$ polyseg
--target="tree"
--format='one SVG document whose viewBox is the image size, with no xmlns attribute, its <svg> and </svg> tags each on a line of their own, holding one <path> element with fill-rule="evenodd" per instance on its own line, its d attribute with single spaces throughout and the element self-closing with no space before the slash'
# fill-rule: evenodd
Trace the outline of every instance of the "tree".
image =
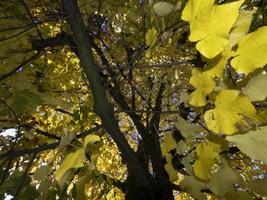
<svg viewBox="0 0 267 200">
<path fill-rule="evenodd" d="M 115 0 L 63 0 L 59 1 L 49 0 L 40 1 L 34 0 L 1 0 L 0 5 L 1 12 L 0 21 L 1 62 L 0 73 L 0 128 L 1 132 L 0 177 L 0 195 L 3 200 L 8 194 L 14 199 L 123 199 L 131 200 L 156 199 L 160 200 L 183 199 L 262 199 L 266 197 L 267 131 L 266 87 L 267 39 L 266 2 L 262 1 L 237 0 L 233 1 L 198 0 L 158 1 L 133 0 L 127 1 Z"/>
</svg>

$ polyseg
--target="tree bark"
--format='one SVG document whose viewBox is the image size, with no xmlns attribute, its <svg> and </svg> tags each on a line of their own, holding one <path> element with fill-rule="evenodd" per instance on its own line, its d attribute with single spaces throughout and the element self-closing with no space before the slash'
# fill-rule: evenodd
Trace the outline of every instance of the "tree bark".
<svg viewBox="0 0 267 200">
<path fill-rule="evenodd" d="M 116 118 L 115 119 L 113 108 L 106 97 L 105 90 L 102 84 L 100 73 L 100 69 L 94 60 L 91 48 L 92 48 L 91 43 L 92 44 L 89 38 L 80 12 L 78 6 L 77 2 L 74 0 L 62 0 L 62 4 L 63 10 L 68 17 L 68 21 L 70 28 L 74 35 L 73 37 L 77 47 L 81 66 L 86 77 L 90 84 L 93 96 L 94 102 L 94 110 L 101 120 L 105 128 L 110 135 L 113 139 L 118 147 L 122 155 L 122 158 L 126 163 L 128 169 L 129 175 L 128 181 L 126 185 L 126 198 L 134 200 L 145 199 L 157 199 L 153 193 L 148 171 L 142 168 L 142 165 L 139 160 L 136 153 L 132 149 L 120 130 Z"/>
</svg>

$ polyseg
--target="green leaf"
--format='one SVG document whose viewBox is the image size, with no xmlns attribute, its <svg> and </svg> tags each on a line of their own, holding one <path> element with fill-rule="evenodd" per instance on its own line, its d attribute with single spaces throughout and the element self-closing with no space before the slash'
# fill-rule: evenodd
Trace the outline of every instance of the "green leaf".
<svg viewBox="0 0 267 200">
<path fill-rule="evenodd" d="M 47 166 L 42 166 L 37 169 L 33 176 L 34 176 L 35 179 L 39 181 L 46 179 L 48 174 L 49 174 L 50 169 L 49 166 L 45 165 Z"/>
<path fill-rule="evenodd" d="M 184 140 L 182 140 L 178 142 L 177 145 L 176 149 L 176 153 L 182 155 L 186 153 L 190 150 L 190 147 L 186 144 Z"/>
<path fill-rule="evenodd" d="M 219 169 L 216 173 L 212 175 L 212 177 L 210 181 L 206 186 L 215 194 L 219 196 L 221 196 L 225 195 L 228 191 L 233 190 L 234 190 L 234 184 L 240 183 L 241 180 L 239 175 L 238 175 L 236 171 L 231 168 L 228 163 L 224 158 L 222 161 L 222 163 Z"/>
<path fill-rule="evenodd" d="M 89 172 L 89 173 L 79 178 L 75 184 L 76 186 L 77 191 L 76 192 L 76 198 L 80 200 L 85 200 L 87 199 L 85 193 L 85 187 L 87 183 L 91 181 L 90 179 L 91 177 L 91 172 Z"/>
<path fill-rule="evenodd" d="M 7 192 L 8 190 L 8 194 L 14 194 L 12 193 L 16 191 L 16 189 L 21 183 L 23 180 L 24 186 L 25 186 L 29 184 L 31 180 L 30 176 L 27 173 L 26 175 L 26 179 L 23 175 L 23 171 L 14 171 L 0 186 L 0 195 L 3 192 Z"/>
<path fill-rule="evenodd" d="M 205 183 L 198 180 L 193 176 L 185 176 L 183 180 L 180 182 L 180 186 L 182 190 L 188 193 L 193 197 L 196 199 L 201 200 L 206 200 L 206 196 L 200 191 L 203 189 L 205 189 Z"/>
<path fill-rule="evenodd" d="M 174 7 L 173 5 L 169 3 L 164 1 L 162 1 L 155 3 L 153 6 L 153 10 L 155 13 L 157 15 L 161 17 L 164 17 L 168 15 L 172 12 L 174 11 Z"/>
<path fill-rule="evenodd" d="M 146 39 L 146 45 L 152 47 L 156 44 L 157 38 L 157 32 L 155 28 L 153 26 L 152 28 L 148 30 L 145 37 Z"/>
<path fill-rule="evenodd" d="M 267 164 L 267 154 L 263 152 L 267 152 L 267 126 L 264 126 L 255 131 L 251 131 L 247 133 L 231 136 L 227 136 L 226 139 L 234 144 L 245 154 L 254 159 L 262 161 L 266 164 Z"/>
<path fill-rule="evenodd" d="M 196 156 L 194 151 L 192 151 L 182 158 L 182 163 L 184 166 L 186 170 L 190 175 L 194 175 L 194 171 L 192 165 L 196 159 Z"/>
<path fill-rule="evenodd" d="M 175 125 L 180 132 L 181 132 L 182 136 L 186 138 L 190 137 L 194 137 L 195 136 L 199 133 L 200 133 L 201 129 L 201 127 L 197 124 L 190 123 L 185 120 L 181 117 L 178 116 L 176 121 Z"/>
<path fill-rule="evenodd" d="M 261 180 L 253 181 L 249 183 L 248 183 L 247 187 L 258 194 L 267 196 L 267 189 L 266 191 L 267 185 L 267 179 L 263 179 Z"/>
<path fill-rule="evenodd" d="M 6 88 L 0 87 L 0 97 L 4 97 L 5 98 L 9 96 L 10 96 L 10 94 Z"/>
<path fill-rule="evenodd" d="M 267 83 L 267 75 L 261 73 L 257 75 L 256 76 L 251 78 L 251 79 L 245 87 L 244 90 L 244 94 L 248 96 L 251 101 L 260 101 L 264 100 L 267 96 L 267 88 L 266 90 Z"/>
<path fill-rule="evenodd" d="M 14 111 L 14 112 L 19 113 L 21 113 L 23 110 L 28 104 L 28 98 L 25 96 L 21 94 L 14 96 L 13 99 L 13 103 L 12 101 L 11 106 Z"/>
<path fill-rule="evenodd" d="M 234 190 L 229 192 L 221 199 L 224 200 L 254 200 L 253 196 L 247 192 L 237 191 Z"/>
<path fill-rule="evenodd" d="M 20 199 L 23 200 L 36 200 L 36 199 L 39 195 L 38 191 L 36 190 L 34 186 L 29 185 L 29 187 L 28 185 L 20 196 Z"/>
<path fill-rule="evenodd" d="M 211 134 L 207 136 L 205 140 L 206 143 L 212 146 L 212 147 L 216 152 L 220 153 L 224 151 L 228 150 L 228 145 L 227 141 L 223 138 L 216 135 L 213 135 Z"/>
</svg>

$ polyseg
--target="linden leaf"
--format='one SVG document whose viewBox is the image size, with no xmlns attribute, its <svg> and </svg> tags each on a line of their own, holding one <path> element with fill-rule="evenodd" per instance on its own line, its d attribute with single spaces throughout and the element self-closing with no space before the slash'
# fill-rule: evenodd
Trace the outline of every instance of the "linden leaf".
<svg viewBox="0 0 267 200">
<path fill-rule="evenodd" d="M 193 166 L 196 177 L 202 180 L 208 180 L 211 176 L 211 172 L 212 168 L 216 161 L 218 156 L 219 156 L 218 151 L 217 153 L 211 144 L 204 143 L 202 143 L 198 145 L 196 149 L 196 153 L 198 157 Z"/>
<path fill-rule="evenodd" d="M 69 169 L 74 168 L 79 168 L 84 166 L 84 162 L 86 161 L 85 151 L 88 144 L 94 144 L 94 143 L 99 141 L 100 139 L 100 137 L 96 135 L 91 134 L 87 136 L 86 136 L 84 140 L 83 147 L 79 149 L 72 153 L 68 154 L 61 164 L 60 168 L 57 171 L 56 169 L 55 176 L 57 181 L 60 181 L 63 176 Z M 92 146 L 91 147 L 92 149 Z"/>
<path fill-rule="evenodd" d="M 161 17 L 164 17 L 168 15 L 172 12 L 174 11 L 174 6 L 171 4 L 167 2 L 163 1 L 159 2 L 158 2 L 153 5 L 153 10 L 155 13 L 157 15 Z"/>
<path fill-rule="evenodd" d="M 205 140 L 205 142 L 213 147 L 214 151 L 218 152 L 219 153 L 223 152 L 224 151 L 228 150 L 228 145 L 227 141 L 223 138 L 219 137 L 215 135 L 208 135 Z"/>
<path fill-rule="evenodd" d="M 89 170 L 89 173 L 86 174 L 81 177 L 79 177 L 79 178 L 75 184 L 77 192 L 76 193 L 76 199 L 82 200 L 86 200 L 87 199 L 86 196 L 85 188 L 87 183 L 90 182 L 91 178 L 91 174 Z"/>
<path fill-rule="evenodd" d="M 185 21 L 190 22 L 190 31 L 189 40 L 195 42 L 200 40 L 207 36 L 207 29 L 210 25 L 210 17 L 212 8 L 215 0 L 189 0 L 186 5 L 182 13 L 182 19 Z"/>
<path fill-rule="evenodd" d="M 63 129 L 64 134 L 61 136 L 60 144 L 59 145 L 59 149 L 61 150 L 67 146 L 72 142 L 76 135 L 75 134 L 68 131 L 68 129 L 64 128 L 66 129 Z"/>
<path fill-rule="evenodd" d="M 254 200 L 253 196 L 248 192 L 240 191 L 239 191 L 234 190 L 230 191 L 221 198 L 223 200 Z"/>
<path fill-rule="evenodd" d="M 84 146 L 83 144 L 84 148 L 89 144 L 95 144 L 95 143 L 100 141 L 100 137 L 97 135 L 91 134 L 87 136 L 86 136 L 84 140 Z"/>
<path fill-rule="evenodd" d="M 201 127 L 197 124 L 190 123 L 185 120 L 181 117 L 178 117 L 176 121 L 175 125 L 180 132 L 181 132 L 182 136 L 186 138 L 195 136 L 199 133 L 202 131 L 200 131 Z"/>
<path fill-rule="evenodd" d="M 157 40 L 157 32 L 155 28 L 153 26 L 152 28 L 148 30 L 145 37 L 146 41 L 146 45 L 151 47 L 154 46 Z"/>
<path fill-rule="evenodd" d="M 214 57 L 224 50 L 227 45 L 229 44 L 228 35 L 230 31 L 232 26 L 235 22 L 238 16 L 240 6 L 245 1 L 242 0 L 238 1 L 222 5 L 217 5 L 212 8 L 212 11 L 210 21 L 210 26 L 206 28 L 209 32 L 205 38 L 197 43 L 196 47 L 198 51 L 206 57 L 208 58 L 212 58 Z M 225 23 L 220 23 L 223 21 Z"/>
<path fill-rule="evenodd" d="M 183 180 L 182 180 L 180 184 L 179 184 L 182 190 L 188 193 L 193 197 L 196 199 L 201 200 L 206 200 L 206 196 L 200 191 L 203 189 L 205 189 L 205 183 L 198 180 L 193 176 L 185 176 Z"/>
<path fill-rule="evenodd" d="M 163 155 L 167 155 L 168 154 L 170 150 L 175 149 L 176 149 L 177 145 L 177 143 L 173 137 L 171 133 L 167 133 L 164 137 L 163 142 L 161 146 L 162 151 Z"/>
<path fill-rule="evenodd" d="M 225 47 L 225 50 L 219 55 L 212 59 L 207 62 L 207 64 L 206 68 L 210 70 L 208 70 L 206 71 L 207 75 L 213 78 L 218 78 L 222 77 L 223 73 L 224 70 L 229 58 L 230 58 L 231 54 L 231 49 L 229 47 Z"/>
<path fill-rule="evenodd" d="M 255 10 L 241 10 L 236 22 L 235 23 L 232 30 L 231 31 L 229 35 L 230 45 L 230 47 L 232 47 L 236 45 L 240 38 L 246 34 L 249 30 L 251 23 L 253 15 L 255 12 Z"/>
<path fill-rule="evenodd" d="M 184 155 L 188 153 L 190 151 L 190 147 L 188 146 L 184 140 L 180 140 L 177 144 L 176 151 L 176 153 L 180 155 Z"/>
<path fill-rule="evenodd" d="M 234 143 L 243 153 L 254 159 L 262 161 L 266 164 L 267 164 L 267 154 L 262 152 L 267 152 L 267 126 L 263 127 L 262 127 L 255 131 L 251 131 L 245 134 L 236 135 L 232 136 L 227 136 L 226 139 L 230 142 Z"/>
<path fill-rule="evenodd" d="M 244 90 L 244 94 L 248 96 L 251 101 L 260 101 L 264 100 L 267 96 L 267 92 L 266 88 L 267 84 L 267 75 L 261 73 L 252 78 L 251 79 L 245 87 Z"/>
<path fill-rule="evenodd" d="M 84 166 L 84 163 L 86 159 L 84 151 L 84 149 L 82 148 L 72 153 L 68 154 L 61 164 L 60 168 L 55 171 L 55 177 L 58 182 L 60 181 L 63 176 L 69 169 L 74 168 L 78 168 Z"/>
<path fill-rule="evenodd" d="M 89 159 L 91 163 L 95 163 L 98 158 L 100 153 L 99 150 L 99 149 L 101 145 L 101 143 L 99 143 L 100 139 L 101 138 L 97 135 L 89 135 L 85 138 L 83 146 L 84 150 L 85 148 L 86 155 L 90 155 L 90 159 Z"/>
<path fill-rule="evenodd" d="M 246 75 L 254 71 L 255 69 L 263 67 L 267 62 L 267 26 L 264 26 L 253 32 L 242 37 L 237 44 L 238 48 L 233 54 L 234 57 L 231 62 L 232 67 L 239 73 L 243 73 Z"/>
<path fill-rule="evenodd" d="M 267 179 L 263 179 L 261 180 L 253 181 L 249 183 L 248 183 L 247 187 L 251 189 L 252 191 L 257 193 L 263 195 L 267 196 L 267 189 L 266 191 L 267 185 Z"/>
<path fill-rule="evenodd" d="M 222 196 L 232 189 L 234 189 L 234 184 L 235 184 L 239 183 L 241 179 L 240 178 L 236 171 L 230 167 L 227 161 L 223 159 L 222 162 L 222 163 L 218 171 L 214 174 L 213 175 L 210 181 L 207 185 L 208 188 L 215 194 L 219 196 Z"/>
<path fill-rule="evenodd" d="M 221 78 L 225 67 L 231 54 L 231 50 L 228 46 L 221 54 L 212 59 L 207 62 L 207 64 L 206 68 L 209 70 L 201 72 L 199 70 L 193 69 L 193 74 L 190 80 L 190 83 L 197 89 L 191 94 L 191 98 L 189 102 L 189 103 L 197 107 L 203 106 L 207 103 L 206 100 L 206 96 L 210 94 L 214 90 L 216 85 L 214 79 L 215 78 Z"/>
<path fill-rule="evenodd" d="M 170 153 L 169 153 L 165 155 L 166 163 L 164 166 L 165 169 L 169 176 L 169 180 L 172 182 L 176 181 L 178 177 L 177 176 L 177 172 L 173 166 L 172 163 L 172 157 Z"/>
<path fill-rule="evenodd" d="M 194 69 L 193 69 L 191 78 L 190 79 L 190 84 L 193 85 L 196 89 L 191 95 L 191 97 L 189 101 L 190 104 L 194 106 L 204 106 L 206 103 L 206 96 L 211 93 L 214 89 L 215 87 L 215 83 L 214 81 L 208 73 L 199 71 L 200 70 Z"/>
<path fill-rule="evenodd" d="M 209 129 L 217 133 L 222 133 L 230 135 L 238 131 L 237 125 L 251 126 L 249 119 L 253 121 L 253 123 L 257 122 L 256 112 L 255 108 L 251 103 L 248 98 L 249 97 L 239 95 L 239 92 L 235 90 L 221 90 L 216 97 L 215 104 L 215 108 L 206 112 L 204 115 L 204 119 Z"/>
<path fill-rule="evenodd" d="M 216 56 L 223 51 L 225 47 L 229 44 L 228 35 L 239 14 L 239 9 L 242 4 L 245 0 L 236 1 L 231 3 L 220 5 L 214 5 L 214 0 L 202 1 L 204 0 L 189 0 L 189 1 L 184 10 L 182 15 L 182 19 L 190 23 L 190 32 L 189 41 L 198 41 L 196 47 L 199 52 L 203 55 L 208 58 L 212 58 Z M 225 23 L 220 23 L 223 21 Z"/>
<path fill-rule="evenodd" d="M 50 171 L 50 167 L 46 165 L 44 166 L 42 166 L 37 169 L 33 176 L 34 176 L 35 179 L 39 181 L 44 180 L 46 178 Z"/>
</svg>

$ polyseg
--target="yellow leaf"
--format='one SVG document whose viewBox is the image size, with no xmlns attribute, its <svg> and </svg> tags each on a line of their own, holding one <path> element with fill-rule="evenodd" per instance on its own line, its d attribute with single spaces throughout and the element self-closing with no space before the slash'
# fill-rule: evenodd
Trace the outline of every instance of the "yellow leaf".
<svg viewBox="0 0 267 200">
<path fill-rule="evenodd" d="M 220 78 L 223 76 L 223 72 L 228 61 L 231 55 L 231 51 L 229 47 L 226 47 L 224 51 L 221 54 L 210 60 L 208 60 L 206 67 L 209 70 L 201 72 L 197 69 L 193 69 L 192 76 L 190 80 L 190 83 L 194 86 L 196 90 L 191 94 L 191 97 L 189 101 L 190 104 L 195 106 L 198 107 L 206 105 L 206 96 L 210 94 L 210 93 L 214 91 L 216 85 L 214 79 L 215 78 Z"/>
<path fill-rule="evenodd" d="M 261 27 L 257 30 L 243 37 L 239 40 L 238 44 L 238 48 L 234 54 L 233 53 L 234 58 L 232 59 L 231 64 L 235 70 L 239 73 L 243 73 L 247 75 L 248 74 L 254 71 L 255 69 L 263 67 L 267 62 L 267 26 L 262 26 L 264 27 Z"/>
<path fill-rule="evenodd" d="M 94 143 L 100 141 L 100 137 L 96 135 L 91 134 L 87 136 L 86 136 L 84 140 L 83 147 L 79 149 L 72 153 L 68 154 L 61 164 L 60 168 L 57 171 L 56 169 L 55 176 L 57 181 L 60 181 L 63 176 L 69 169 L 74 168 L 79 168 L 84 166 L 84 162 L 86 161 L 85 151 L 88 144 L 91 144 L 90 148 L 92 149 L 94 146 L 92 146 Z M 93 154 L 93 151 L 91 151 L 91 154 Z"/>
<path fill-rule="evenodd" d="M 189 104 L 194 105 L 192 106 L 200 107 L 206 105 L 207 102 L 206 99 L 207 94 L 203 93 L 203 91 L 201 90 L 196 90 L 193 92 L 192 93 L 190 97 Z"/>
<path fill-rule="evenodd" d="M 78 168 L 84 166 L 85 158 L 86 160 L 84 150 L 83 148 L 80 149 L 72 153 L 68 154 L 61 164 L 60 168 L 55 171 L 55 177 L 58 182 L 60 181 L 63 176 L 69 169 L 74 168 Z"/>
<path fill-rule="evenodd" d="M 207 29 L 210 25 L 210 17 L 212 8 L 215 0 L 189 0 L 184 9 L 182 13 L 182 19 L 185 21 L 190 22 L 190 34 L 189 39 L 194 42 L 198 41 L 202 39 L 207 36 L 208 32 L 207 33 Z"/>
<path fill-rule="evenodd" d="M 255 13 L 255 10 L 241 10 L 236 22 L 235 23 L 232 30 L 231 31 L 229 35 L 230 45 L 230 47 L 234 47 L 232 46 L 236 45 L 240 38 L 246 34 L 249 30 L 251 23 L 253 14 Z"/>
<path fill-rule="evenodd" d="M 207 73 L 206 72 L 202 72 L 196 69 L 193 69 L 192 74 L 192 76 L 189 81 L 191 85 L 195 87 L 196 91 L 194 91 L 191 95 L 191 99 L 190 97 L 189 103 L 194 106 L 204 106 L 206 103 L 206 96 L 211 93 L 214 89 L 215 87 L 215 83 L 211 76 Z"/>
<path fill-rule="evenodd" d="M 166 161 L 167 162 L 164 166 L 165 169 L 169 176 L 169 180 L 172 182 L 175 182 L 173 181 L 177 180 L 178 176 L 177 178 L 177 172 L 173 166 L 172 163 L 172 157 L 170 153 L 169 153 L 165 155 Z"/>
<path fill-rule="evenodd" d="M 176 149 L 177 145 L 177 143 L 173 137 L 171 133 L 167 133 L 164 137 L 163 142 L 161 147 L 162 151 L 163 156 L 164 155 L 167 155 L 168 154 L 170 150 L 175 149 Z"/>
<path fill-rule="evenodd" d="M 206 112 L 204 116 L 205 121 L 207 124 L 208 128 L 216 133 L 221 133 L 231 135 L 238 131 L 237 125 L 241 124 L 244 126 L 251 126 L 251 122 L 248 119 L 252 120 L 254 124 L 258 121 L 256 115 L 256 111 L 254 107 L 249 100 L 248 97 L 239 95 L 239 92 L 235 90 L 221 90 L 217 96 L 215 102 L 215 108 Z"/>
<path fill-rule="evenodd" d="M 210 70 L 207 70 L 207 74 L 213 78 L 218 78 L 222 77 L 223 73 L 224 70 L 229 58 L 230 58 L 231 54 L 232 53 L 230 48 L 229 47 L 225 47 L 225 50 L 219 55 L 212 59 L 207 62 L 207 68 Z"/>
<path fill-rule="evenodd" d="M 196 177 L 202 180 L 208 181 L 206 180 L 210 179 L 211 175 L 212 168 L 216 161 L 219 155 L 219 153 L 228 149 L 228 146 L 226 141 L 218 137 L 213 135 L 214 136 L 209 135 L 205 140 L 205 143 L 202 143 L 198 145 L 196 149 L 197 159 L 194 164 L 193 166 Z"/>
<path fill-rule="evenodd" d="M 84 149 L 89 143 L 92 144 L 93 144 L 99 141 L 100 141 L 100 137 L 97 135 L 89 134 L 91 135 L 86 136 L 84 140 Z"/>
<path fill-rule="evenodd" d="M 196 177 L 202 180 L 203 180 L 207 181 L 211 176 L 211 172 L 212 168 L 215 163 L 218 156 L 219 156 L 218 152 L 216 152 L 212 145 L 208 143 L 202 143 L 197 146 L 196 151 L 198 158 L 195 162 L 193 166 Z"/>
<path fill-rule="evenodd" d="M 222 5 L 214 5 L 214 0 L 209 0 L 205 1 L 201 0 L 189 0 L 189 1 L 184 10 L 182 15 L 182 19 L 190 23 L 190 32 L 189 41 L 198 41 L 196 47 L 199 52 L 203 55 L 208 58 L 212 58 L 216 56 L 223 51 L 225 47 L 229 44 L 228 35 L 230 31 L 238 16 L 239 9 L 244 0 L 241 0 L 226 4 Z"/>
<path fill-rule="evenodd" d="M 157 40 L 157 32 L 153 26 L 152 28 L 148 30 L 145 37 L 146 39 L 146 45 L 150 46 L 150 47 L 154 46 Z"/>
</svg>

